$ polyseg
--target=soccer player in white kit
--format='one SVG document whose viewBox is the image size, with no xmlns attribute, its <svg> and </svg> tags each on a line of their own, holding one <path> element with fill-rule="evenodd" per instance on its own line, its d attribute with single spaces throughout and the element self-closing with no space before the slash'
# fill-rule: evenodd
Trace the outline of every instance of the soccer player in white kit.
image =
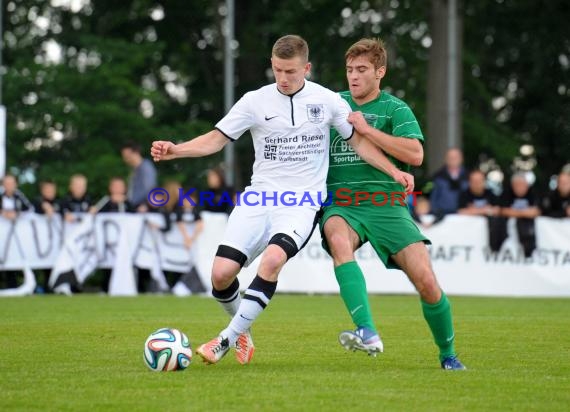
<svg viewBox="0 0 570 412">
<path fill-rule="evenodd" d="M 227 327 L 215 338 L 199 347 L 196 352 L 208 363 L 217 363 L 232 347 L 236 347 L 236 358 L 240 364 L 249 363 L 254 353 L 254 347 L 250 332 L 251 325 L 267 305 L 276 290 L 278 275 L 283 265 L 299 251 L 308 240 L 316 224 L 317 213 L 326 197 L 326 180 L 329 158 L 329 130 L 333 126 L 356 153 L 373 166 L 385 171 L 408 189 L 413 189 L 413 177 L 397 169 L 372 143 L 356 134 L 347 119 L 351 110 L 348 104 L 336 93 L 306 79 L 311 67 L 308 57 L 308 46 L 304 39 L 295 35 L 287 35 L 277 40 L 272 49 L 271 63 L 276 82 L 244 95 L 212 131 L 180 144 L 164 141 L 154 141 L 151 150 L 152 157 L 156 161 L 187 157 L 201 157 L 220 151 L 228 142 L 237 140 L 247 129 L 252 133 L 255 155 L 251 185 L 242 193 L 241 200 L 230 215 L 225 234 L 214 259 L 211 277 L 214 296 L 232 318 Z M 242 267 L 249 264 L 262 253 L 257 275 L 241 298 L 237 276 Z M 256 192 L 255 201 L 244 202 L 246 192 Z"/>
</svg>

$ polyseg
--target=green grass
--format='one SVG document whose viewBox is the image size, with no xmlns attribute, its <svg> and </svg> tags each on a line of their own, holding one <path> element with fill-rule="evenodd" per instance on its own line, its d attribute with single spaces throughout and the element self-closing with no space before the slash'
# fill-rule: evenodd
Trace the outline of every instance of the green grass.
<svg viewBox="0 0 570 412">
<path fill-rule="evenodd" d="M 0 299 L 0 348 L 0 410 L 49 410 L 66 411 L 89 410 L 140 411 L 237 410 L 252 411 L 289 410 L 325 411 L 354 409 L 389 410 L 567 410 L 570 404 L 570 299 L 548 299 L 451 298 L 455 319 L 458 353 L 470 370 L 463 372 L 447 372 L 439 369 L 436 349 L 423 319 L 417 297 L 373 296 L 372 303 L 385 342 L 385 352 L 374 359 L 361 353 L 348 353 L 337 344 L 337 332 L 351 326 L 339 296 L 302 296 L 278 295 L 254 325 L 254 335 L 257 351 L 252 364 L 241 367 L 230 354 L 219 365 L 205 366 L 196 356 L 190 367 L 184 372 L 152 373 L 144 366 L 142 358 L 143 344 L 148 334 L 161 326 L 177 327 L 187 333 L 194 347 L 214 336 L 228 320 L 213 299 L 195 297 L 182 299 L 168 296 L 144 296 L 133 298 L 112 298 L 94 295 L 80 295 L 69 298 L 53 296 Z"/>
</svg>

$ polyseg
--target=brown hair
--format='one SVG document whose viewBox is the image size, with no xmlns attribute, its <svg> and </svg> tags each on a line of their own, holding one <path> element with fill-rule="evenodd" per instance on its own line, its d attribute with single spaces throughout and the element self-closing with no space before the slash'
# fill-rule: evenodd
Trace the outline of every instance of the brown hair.
<svg viewBox="0 0 570 412">
<path fill-rule="evenodd" d="M 364 38 L 355 43 L 349 48 L 345 54 L 345 60 L 353 59 L 362 55 L 366 55 L 371 63 L 375 66 L 375 70 L 387 64 L 387 52 L 383 41 L 377 38 Z"/>
<path fill-rule="evenodd" d="M 307 42 L 301 37 L 297 35 L 287 35 L 278 39 L 275 43 L 272 50 L 272 56 L 283 59 L 291 59 L 298 56 L 302 58 L 304 62 L 308 62 L 309 51 Z"/>
</svg>

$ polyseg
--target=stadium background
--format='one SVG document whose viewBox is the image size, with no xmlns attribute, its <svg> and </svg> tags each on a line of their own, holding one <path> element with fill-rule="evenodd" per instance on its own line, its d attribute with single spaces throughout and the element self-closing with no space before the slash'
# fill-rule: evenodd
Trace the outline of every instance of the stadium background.
<svg viewBox="0 0 570 412">
<path fill-rule="evenodd" d="M 133 138 L 147 148 L 157 136 L 182 140 L 209 129 L 224 113 L 224 25 L 227 9 L 225 1 L 145 0 L 118 2 L 102 0 L 3 0 L 3 84 L 2 103 L 7 109 L 7 170 L 20 176 L 20 188 L 28 195 L 37 193 L 36 182 L 44 178 L 54 179 L 63 193 L 71 173 L 83 173 L 90 178 L 90 190 L 96 199 L 104 194 L 109 176 L 126 176 L 128 171 L 118 155 L 122 143 Z M 388 43 L 389 67 L 383 86 L 411 104 L 428 139 L 425 165 L 415 171 L 419 188 L 429 181 L 430 173 L 440 166 L 450 138 L 445 123 L 449 113 L 456 113 L 460 128 L 451 141 L 465 150 L 466 166 L 475 167 L 482 161 L 508 175 L 522 144 L 534 145 L 538 183 L 546 189 L 549 180 L 570 158 L 570 117 L 568 5 L 565 1 L 502 0 L 457 2 L 457 105 L 447 106 L 447 1 L 327 1 L 239 1 L 235 4 L 235 38 L 232 44 L 235 61 L 235 98 L 271 80 L 268 53 L 275 39 L 284 33 L 299 32 L 309 41 L 313 66 L 312 78 L 335 90 L 345 89 L 343 52 L 351 43 L 364 36 L 380 36 Z M 224 160 L 222 154 L 210 158 L 161 164 L 159 171 L 160 178 L 174 177 L 189 188 L 205 184 L 201 171 Z M 247 138 L 236 143 L 236 187 L 247 185 L 251 169 L 252 147 Z"/>
<path fill-rule="evenodd" d="M 374 296 L 371 305 L 379 318 L 387 350 L 382 358 L 372 359 L 342 352 L 335 342 L 337 331 L 350 325 L 338 296 L 280 296 L 256 325 L 257 358 L 246 370 L 229 361 L 212 368 L 194 364 L 182 374 L 150 374 L 142 364 L 142 345 L 147 335 L 160 326 L 176 326 L 187 332 L 193 344 L 200 343 L 227 320 L 211 299 L 145 295 L 134 299 L 83 295 L 73 297 L 47 296 L 0 300 L 0 348 L 0 410 L 199 410 L 214 409 L 253 410 L 334 410 L 360 407 L 395 410 L 566 410 L 569 403 L 569 299 L 514 299 L 453 297 L 458 349 L 470 371 L 449 376 L 438 369 L 434 349 L 414 296 Z M 122 142 L 133 139 L 148 147 L 156 137 L 187 138 L 207 130 L 224 112 L 223 77 L 225 1 L 1 0 L 2 20 L 1 102 L 6 108 L 6 171 L 18 175 L 22 191 L 34 198 L 39 179 L 54 179 L 63 193 L 73 172 L 88 175 L 93 197 L 103 196 L 110 176 L 129 174 L 119 155 Z M 569 96 L 570 34 L 567 22 L 570 12 L 567 0 L 458 1 L 457 25 L 459 102 L 455 107 L 461 120 L 457 143 L 464 148 L 467 166 L 485 165 L 509 175 L 516 168 L 533 169 L 539 186 L 547 190 L 551 176 L 570 160 Z M 300 33 L 310 42 L 314 79 L 334 89 L 344 89 L 343 51 L 362 36 L 380 36 L 388 43 L 390 58 L 388 73 L 383 85 L 410 103 L 424 128 L 429 144 L 427 163 L 415 172 L 420 187 L 429 184 L 430 173 L 441 165 L 448 135 L 437 133 L 439 113 L 429 112 L 447 91 L 436 86 L 446 63 L 435 52 L 446 53 L 446 1 L 236 0 L 235 37 L 235 97 L 270 80 L 268 53 L 275 38 L 290 32 Z M 159 165 L 160 179 L 175 178 L 189 187 L 204 185 L 202 170 L 222 162 L 222 156 Z M 245 139 L 236 144 L 236 188 L 245 185 L 249 176 L 252 153 L 250 142 Z M 522 145 L 533 145 L 534 155 L 519 152 Z"/>
</svg>

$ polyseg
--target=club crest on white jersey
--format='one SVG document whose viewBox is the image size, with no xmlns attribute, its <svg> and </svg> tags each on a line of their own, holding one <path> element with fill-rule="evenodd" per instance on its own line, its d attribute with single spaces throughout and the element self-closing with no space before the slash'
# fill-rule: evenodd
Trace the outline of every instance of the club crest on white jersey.
<svg viewBox="0 0 570 412">
<path fill-rule="evenodd" d="M 318 124 L 323 122 L 324 118 L 324 105 L 322 104 L 307 104 L 307 113 L 308 119 L 311 123 Z"/>
</svg>

